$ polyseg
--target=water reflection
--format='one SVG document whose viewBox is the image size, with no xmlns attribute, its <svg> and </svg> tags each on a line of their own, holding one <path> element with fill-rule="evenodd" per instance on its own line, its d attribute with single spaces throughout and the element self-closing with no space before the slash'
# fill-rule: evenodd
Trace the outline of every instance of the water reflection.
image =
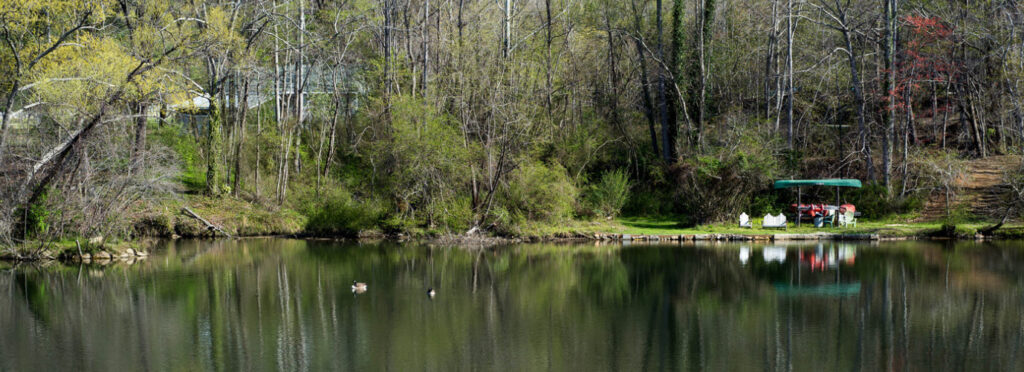
<svg viewBox="0 0 1024 372">
<path fill-rule="evenodd" d="M 839 243 L 774 245 L 724 244 L 697 246 L 519 245 L 484 251 L 406 244 L 346 244 L 324 241 L 255 239 L 217 242 L 174 241 L 144 261 L 106 266 L 0 266 L 0 370 L 561 370 L 781 370 L 1022 369 L 1020 345 L 1024 344 L 1024 299 L 1021 292 L 1024 246 L 1019 242 L 988 244 L 885 243 L 872 246 Z M 369 291 L 356 295 L 351 291 L 352 280 L 368 283 Z M 435 298 L 424 295 L 429 287 L 438 289 Z"/>
</svg>

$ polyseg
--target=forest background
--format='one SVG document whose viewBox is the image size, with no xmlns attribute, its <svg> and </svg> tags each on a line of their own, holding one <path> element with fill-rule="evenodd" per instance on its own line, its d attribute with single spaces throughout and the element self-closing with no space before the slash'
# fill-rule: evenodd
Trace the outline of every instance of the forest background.
<svg viewBox="0 0 1024 372">
<path fill-rule="evenodd" d="M 733 220 L 741 211 L 756 215 L 783 212 L 796 195 L 771 189 L 771 180 L 793 178 L 859 178 L 867 185 L 842 196 L 870 218 L 914 218 L 930 198 L 955 195 L 971 159 L 1020 154 L 1024 141 L 1024 34 L 1018 28 L 1024 17 L 1018 1 L 846 0 L 337 0 L 168 1 L 164 0 L 0 0 L 0 111 L 0 241 L 7 243 L 92 236 L 138 237 L 205 234 L 180 209 L 187 207 L 242 234 L 297 233 L 352 236 L 362 231 L 438 234 L 480 232 L 511 236 L 529 234 L 547 226 L 606 221 L 620 215 L 662 218 L 686 226 Z M 1021 172 L 1006 174 L 1008 206 L 1020 199 Z M 833 190 L 811 190 L 810 199 L 834 200 Z M 970 218 L 947 206 L 944 219 Z"/>
</svg>

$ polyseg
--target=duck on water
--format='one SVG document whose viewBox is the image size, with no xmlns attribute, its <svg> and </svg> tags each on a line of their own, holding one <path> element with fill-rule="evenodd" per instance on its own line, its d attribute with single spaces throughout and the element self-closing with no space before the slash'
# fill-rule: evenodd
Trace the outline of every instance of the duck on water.
<svg viewBox="0 0 1024 372">
<path fill-rule="evenodd" d="M 351 286 L 352 292 L 357 293 L 364 293 L 367 289 L 368 287 L 366 283 L 358 282 L 357 281 L 353 281 Z"/>
</svg>

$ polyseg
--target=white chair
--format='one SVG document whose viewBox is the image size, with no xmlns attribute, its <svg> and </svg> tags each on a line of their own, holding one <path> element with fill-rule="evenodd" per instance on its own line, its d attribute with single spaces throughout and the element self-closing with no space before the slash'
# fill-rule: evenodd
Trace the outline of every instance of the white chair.
<svg viewBox="0 0 1024 372">
<path fill-rule="evenodd" d="M 765 216 L 762 222 L 762 228 L 779 228 L 788 229 L 786 218 L 781 212 L 779 216 L 773 216 L 769 214 Z"/>
<path fill-rule="evenodd" d="M 744 228 L 752 228 L 752 223 L 749 217 L 746 213 L 741 213 L 739 217 L 739 227 Z"/>
<path fill-rule="evenodd" d="M 838 213 L 838 222 L 840 227 L 847 227 L 851 225 L 856 228 L 856 221 L 855 213 L 851 211 L 847 211 L 844 213 Z"/>
</svg>

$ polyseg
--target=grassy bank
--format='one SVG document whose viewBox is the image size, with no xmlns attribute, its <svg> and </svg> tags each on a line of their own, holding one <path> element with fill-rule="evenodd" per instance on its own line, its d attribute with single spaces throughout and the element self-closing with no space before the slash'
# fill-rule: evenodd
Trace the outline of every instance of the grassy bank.
<svg viewBox="0 0 1024 372">
<path fill-rule="evenodd" d="M 856 227 L 832 228 L 815 228 L 810 222 L 797 228 L 795 224 L 786 229 L 760 229 L 760 220 L 755 220 L 752 228 L 741 228 L 734 224 L 714 224 L 685 227 L 681 226 L 676 219 L 660 217 L 623 217 L 615 220 L 615 223 L 608 232 L 615 233 L 641 235 L 686 235 L 709 234 L 765 235 L 782 233 L 805 234 L 820 232 L 852 234 L 877 234 L 883 237 L 917 237 L 950 235 L 948 229 L 952 226 L 952 234 L 959 237 L 972 237 L 980 230 L 993 225 L 993 222 L 971 221 L 950 224 L 941 222 L 909 222 L 898 219 L 888 219 L 880 221 L 859 220 Z M 1024 236 L 1024 224 L 1008 224 L 995 231 L 992 236 L 1002 238 L 1018 238 Z"/>
<path fill-rule="evenodd" d="M 217 232 L 209 230 L 205 224 L 181 212 L 187 207 L 204 219 L 217 226 L 233 236 L 252 236 L 298 234 L 303 232 L 307 221 L 306 217 L 297 212 L 287 208 L 262 205 L 228 197 L 212 198 L 200 195 L 185 195 L 182 199 L 168 200 L 141 205 L 133 213 L 133 231 L 135 236 L 162 237 L 217 237 Z"/>
<path fill-rule="evenodd" d="M 118 235 L 85 237 L 78 238 L 83 253 L 107 252 L 116 256 L 132 249 L 145 251 L 145 238 L 210 238 L 224 235 L 208 229 L 204 223 L 181 212 L 186 207 L 234 237 L 281 235 L 334 236 L 329 233 L 317 232 L 318 225 L 308 217 L 290 208 L 248 202 L 230 197 L 214 198 L 198 195 L 188 195 L 180 199 L 143 203 L 125 213 L 131 231 L 127 238 Z M 498 234 L 503 238 L 533 240 L 550 240 L 591 237 L 597 234 L 664 235 L 692 235 L 711 234 L 736 235 L 810 234 L 822 232 L 848 234 L 876 234 L 881 237 L 913 237 L 922 238 L 937 237 L 971 239 L 982 229 L 992 226 L 993 222 L 979 221 L 964 221 L 954 224 L 939 222 L 907 222 L 913 219 L 904 216 L 877 220 L 862 219 L 855 228 L 816 228 L 809 224 L 781 229 L 762 229 L 758 218 L 753 221 L 754 228 L 741 228 L 732 223 L 683 226 L 681 217 L 622 217 L 613 219 L 567 220 L 559 223 L 526 221 Z M 1 250 L 5 259 L 48 259 L 76 253 L 79 248 L 74 238 L 48 241 L 32 241 Z M 457 238 L 451 242 L 456 245 L 463 238 L 460 231 L 442 232 L 431 230 L 414 228 L 391 233 L 416 239 Z M 987 237 L 1003 239 L 1024 239 L 1024 225 L 1015 223 L 1003 226 Z M 381 236 L 379 223 L 358 231 L 359 235 Z"/>
<path fill-rule="evenodd" d="M 612 220 L 584 221 L 573 220 L 558 224 L 540 223 L 528 223 L 518 228 L 512 238 L 555 239 L 588 236 L 598 233 L 641 235 L 694 235 L 709 234 L 742 235 L 805 234 L 819 233 L 862 234 L 876 234 L 882 237 L 943 237 L 972 238 L 981 230 L 994 225 L 991 221 L 957 221 L 953 223 L 939 221 L 931 222 L 909 222 L 909 218 L 888 218 L 880 221 L 860 220 L 856 227 L 842 228 L 816 228 L 809 224 L 803 224 L 800 228 L 793 225 L 786 229 L 760 229 L 760 220 L 754 219 L 753 228 L 741 228 L 734 224 L 710 224 L 694 226 L 685 226 L 680 222 L 684 218 L 662 217 L 620 217 Z M 1004 225 L 988 237 L 1005 239 L 1016 238 L 1024 238 L 1024 225 L 1017 223 Z"/>
</svg>

